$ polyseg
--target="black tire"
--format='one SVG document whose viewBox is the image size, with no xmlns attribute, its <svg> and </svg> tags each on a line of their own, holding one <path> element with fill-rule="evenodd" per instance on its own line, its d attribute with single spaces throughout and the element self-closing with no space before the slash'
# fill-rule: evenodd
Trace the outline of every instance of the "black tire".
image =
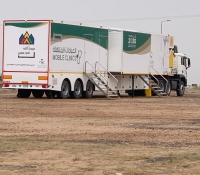
<svg viewBox="0 0 200 175">
<path fill-rule="evenodd" d="M 86 91 L 83 92 L 83 97 L 86 98 L 91 98 L 93 95 L 93 84 L 89 79 L 86 85 Z"/>
<path fill-rule="evenodd" d="M 80 81 L 76 81 L 74 85 L 74 90 L 75 91 L 71 92 L 71 97 L 77 99 L 81 97 L 82 95 L 82 85 Z"/>
<path fill-rule="evenodd" d="M 47 98 L 55 98 L 57 92 L 55 91 L 48 90 L 45 90 L 45 94 Z M 50 91 L 51 91 L 51 95 L 50 92 Z"/>
<path fill-rule="evenodd" d="M 165 82 L 163 80 L 159 80 L 159 86 L 162 91 L 165 92 Z"/>
<path fill-rule="evenodd" d="M 166 87 L 166 92 L 169 97 L 171 93 L 171 83 L 172 82 L 168 81 L 168 85 Z"/>
<path fill-rule="evenodd" d="M 44 94 L 44 90 L 32 90 L 32 95 L 36 98 L 42 98 Z"/>
<path fill-rule="evenodd" d="M 128 95 L 132 97 L 132 93 L 127 93 Z"/>
<path fill-rule="evenodd" d="M 17 97 L 20 98 L 29 98 L 31 94 L 31 90 L 27 89 L 18 89 L 18 92 Z"/>
<path fill-rule="evenodd" d="M 179 88 L 180 89 L 176 90 L 177 96 L 183 96 L 185 91 L 184 82 L 182 81 L 180 81 Z"/>
<path fill-rule="evenodd" d="M 61 99 L 65 99 L 69 97 L 70 91 L 70 87 L 69 83 L 65 80 L 64 80 L 61 86 L 61 91 L 57 92 L 57 97 Z"/>
</svg>

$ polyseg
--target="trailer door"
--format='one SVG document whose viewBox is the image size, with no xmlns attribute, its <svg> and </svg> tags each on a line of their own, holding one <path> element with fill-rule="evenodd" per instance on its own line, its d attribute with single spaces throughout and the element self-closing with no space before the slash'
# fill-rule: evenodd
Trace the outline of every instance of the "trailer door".
<svg viewBox="0 0 200 175">
<path fill-rule="evenodd" d="M 95 50 L 93 43 L 93 34 L 87 34 L 89 33 L 85 34 L 84 35 L 84 39 L 85 37 L 84 44 L 84 62 L 88 61 L 91 65 L 87 65 L 86 69 L 88 70 L 86 71 L 90 71 L 93 72 L 94 70 L 95 62 L 96 58 L 95 60 L 95 55 L 93 54 L 97 53 L 93 50 Z"/>
<path fill-rule="evenodd" d="M 105 71 L 106 68 L 108 71 L 108 50 L 100 46 L 103 45 L 107 48 L 108 48 L 108 37 L 106 36 L 100 35 L 99 38 L 99 46 L 100 44 L 99 51 L 99 61 L 102 66 L 99 66 L 99 71 Z M 104 68 L 101 67 L 103 66 Z"/>
</svg>

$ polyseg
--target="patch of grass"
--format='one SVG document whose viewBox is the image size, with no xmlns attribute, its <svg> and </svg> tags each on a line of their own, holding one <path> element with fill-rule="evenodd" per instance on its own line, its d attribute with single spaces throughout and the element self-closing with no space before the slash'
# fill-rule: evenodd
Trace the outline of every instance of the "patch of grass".
<svg viewBox="0 0 200 175">
<path fill-rule="evenodd" d="M 129 168 L 131 169 L 122 168 L 120 169 L 118 169 L 117 172 L 122 174 L 123 175 L 148 175 L 149 173 L 144 170 Z"/>
<path fill-rule="evenodd" d="M 82 168 L 80 169 L 84 172 L 90 172 L 95 170 L 95 169 L 91 167 L 85 167 L 87 168 Z"/>
<path fill-rule="evenodd" d="M 3 170 L 8 170 L 12 171 L 21 170 L 26 171 L 34 169 L 36 169 L 36 166 L 34 165 L 25 165 L 21 166 L 17 165 L 0 165 L 0 169 Z"/>
<path fill-rule="evenodd" d="M 75 161 L 80 161 L 82 159 L 80 157 L 76 157 L 72 159 L 75 163 Z"/>
<path fill-rule="evenodd" d="M 143 172 L 135 170 L 130 170 L 128 171 L 123 173 L 123 175 L 148 175 L 148 173 Z"/>
<path fill-rule="evenodd" d="M 55 148 L 55 142 L 51 140 L 48 141 L 40 139 L 40 140 L 36 138 L 29 136 L 25 136 L 27 137 L 0 137 L 1 143 L 0 150 L 0 154 L 4 154 L 5 156 L 9 156 L 15 154 L 22 154 L 29 151 L 35 150 L 40 151 L 49 150 Z"/>
<path fill-rule="evenodd" d="M 189 93 L 196 93 L 194 92 L 199 93 L 200 91 L 200 87 L 194 87 L 192 88 L 186 88 L 185 91 Z"/>
<path fill-rule="evenodd" d="M 90 143 L 66 140 L 66 138 L 50 138 L 43 136 L 38 137 L 36 136 L 12 137 L 0 137 L 1 142 L 0 153 L 0 168 L 6 172 L 10 171 L 25 172 L 29 172 L 40 171 L 48 168 L 52 168 L 47 170 L 47 174 L 51 172 L 57 174 L 77 174 L 77 172 L 90 174 L 105 169 L 103 175 L 114 174 L 118 172 L 124 175 L 142 175 L 163 174 L 168 174 L 172 173 L 177 169 L 187 172 L 193 172 L 197 170 L 197 164 L 200 160 L 200 153 L 197 151 L 188 151 L 188 149 L 182 150 L 175 150 L 170 153 L 163 148 L 159 147 L 160 151 L 158 155 L 157 149 L 159 148 L 150 147 L 144 151 L 144 146 L 142 149 L 141 145 L 136 145 L 114 144 L 110 145 L 99 142 L 98 144 L 89 142 Z M 68 172 L 64 173 L 63 170 L 69 170 Z M 0 169 L 0 175 L 2 173 Z"/>
<path fill-rule="evenodd" d="M 195 163 L 200 161 L 200 153 L 189 153 L 183 152 L 185 153 L 171 153 L 165 156 L 155 157 L 151 159 L 147 160 L 147 163 L 150 163 L 151 165 L 158 166 L 158 167 L 162 165 L 162 166 L 167 168 L 168 167 L 174 167 L 176 166 L 186 168 L 190 168 L 191 166 L 197 164 Z"/>
<path fill-rule="evenodd" d="M 187 165 L 183 165 L 183 168 L 190 168 L 191 165 L 189 164 L 185 164 Z"/>
</svg>

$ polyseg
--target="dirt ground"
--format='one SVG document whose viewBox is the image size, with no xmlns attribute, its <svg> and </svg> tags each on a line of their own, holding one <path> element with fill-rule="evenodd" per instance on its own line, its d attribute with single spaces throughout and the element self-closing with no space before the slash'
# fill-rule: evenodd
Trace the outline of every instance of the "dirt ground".
<svg viewBox="0 0 200 175">
<path fill-rule="evenodd" d="M 200 90 L 194 90 L 187 91 L 184 97 L 178 97 L 174 94 L 169 97 L 138 97 L 132 98 L 124 95 L 119 99 L 115 99 L 109 100 L 103 97 L 96 96 L 91 99 L 67 99 L 65 100 L 44 98 L 40 99 L 28 98 L 30 99 L 20 99 L 16 98 L 16 91 L 0 89 L 0 174 L 5 175 L 38 175 L 42 174 L 47 175 L 154 175 L 158 174 L 183 175 L 196 175 L 200 174 Z"/>
</svg>

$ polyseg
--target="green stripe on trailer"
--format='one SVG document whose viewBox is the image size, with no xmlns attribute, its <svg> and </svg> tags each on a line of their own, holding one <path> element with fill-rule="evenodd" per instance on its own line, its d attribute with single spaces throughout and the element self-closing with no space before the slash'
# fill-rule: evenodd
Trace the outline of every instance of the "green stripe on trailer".
<svg viewBox="0 0 200 175">
<path fill-rule="evenodd" d="M 123 34 L 123 50 L 125 53 L 132 54 L 145 54 L 149 52 L 150 52 L 151 44 L 151 35 L 149 34 L 134 32 L 124 31 Z"/>
<path fill-rule="evenodd" d="M 5 26 L 11 26 L 23 28 L 29 28 L 41 26 L 42 25 L 47 23 L 45 22 L 17 22 L 13 23 L 7 22 L 6 21 Z"/>
<path fill-rule="evenodd" d="M 78 38 L 86 40 L 90 40 L 90 41 L 95 43 L 106 49 L 108 49 L 108 43 L 107 45 L 108 37 L 108 30 L 104 29 L 90 27 L 80 26 L 71 25 L 67 24 L 51 23 L 51 38 L 53 38 L 54 34 L 61 34 L 63 39 L 68 38 Z"/>
</svg>

